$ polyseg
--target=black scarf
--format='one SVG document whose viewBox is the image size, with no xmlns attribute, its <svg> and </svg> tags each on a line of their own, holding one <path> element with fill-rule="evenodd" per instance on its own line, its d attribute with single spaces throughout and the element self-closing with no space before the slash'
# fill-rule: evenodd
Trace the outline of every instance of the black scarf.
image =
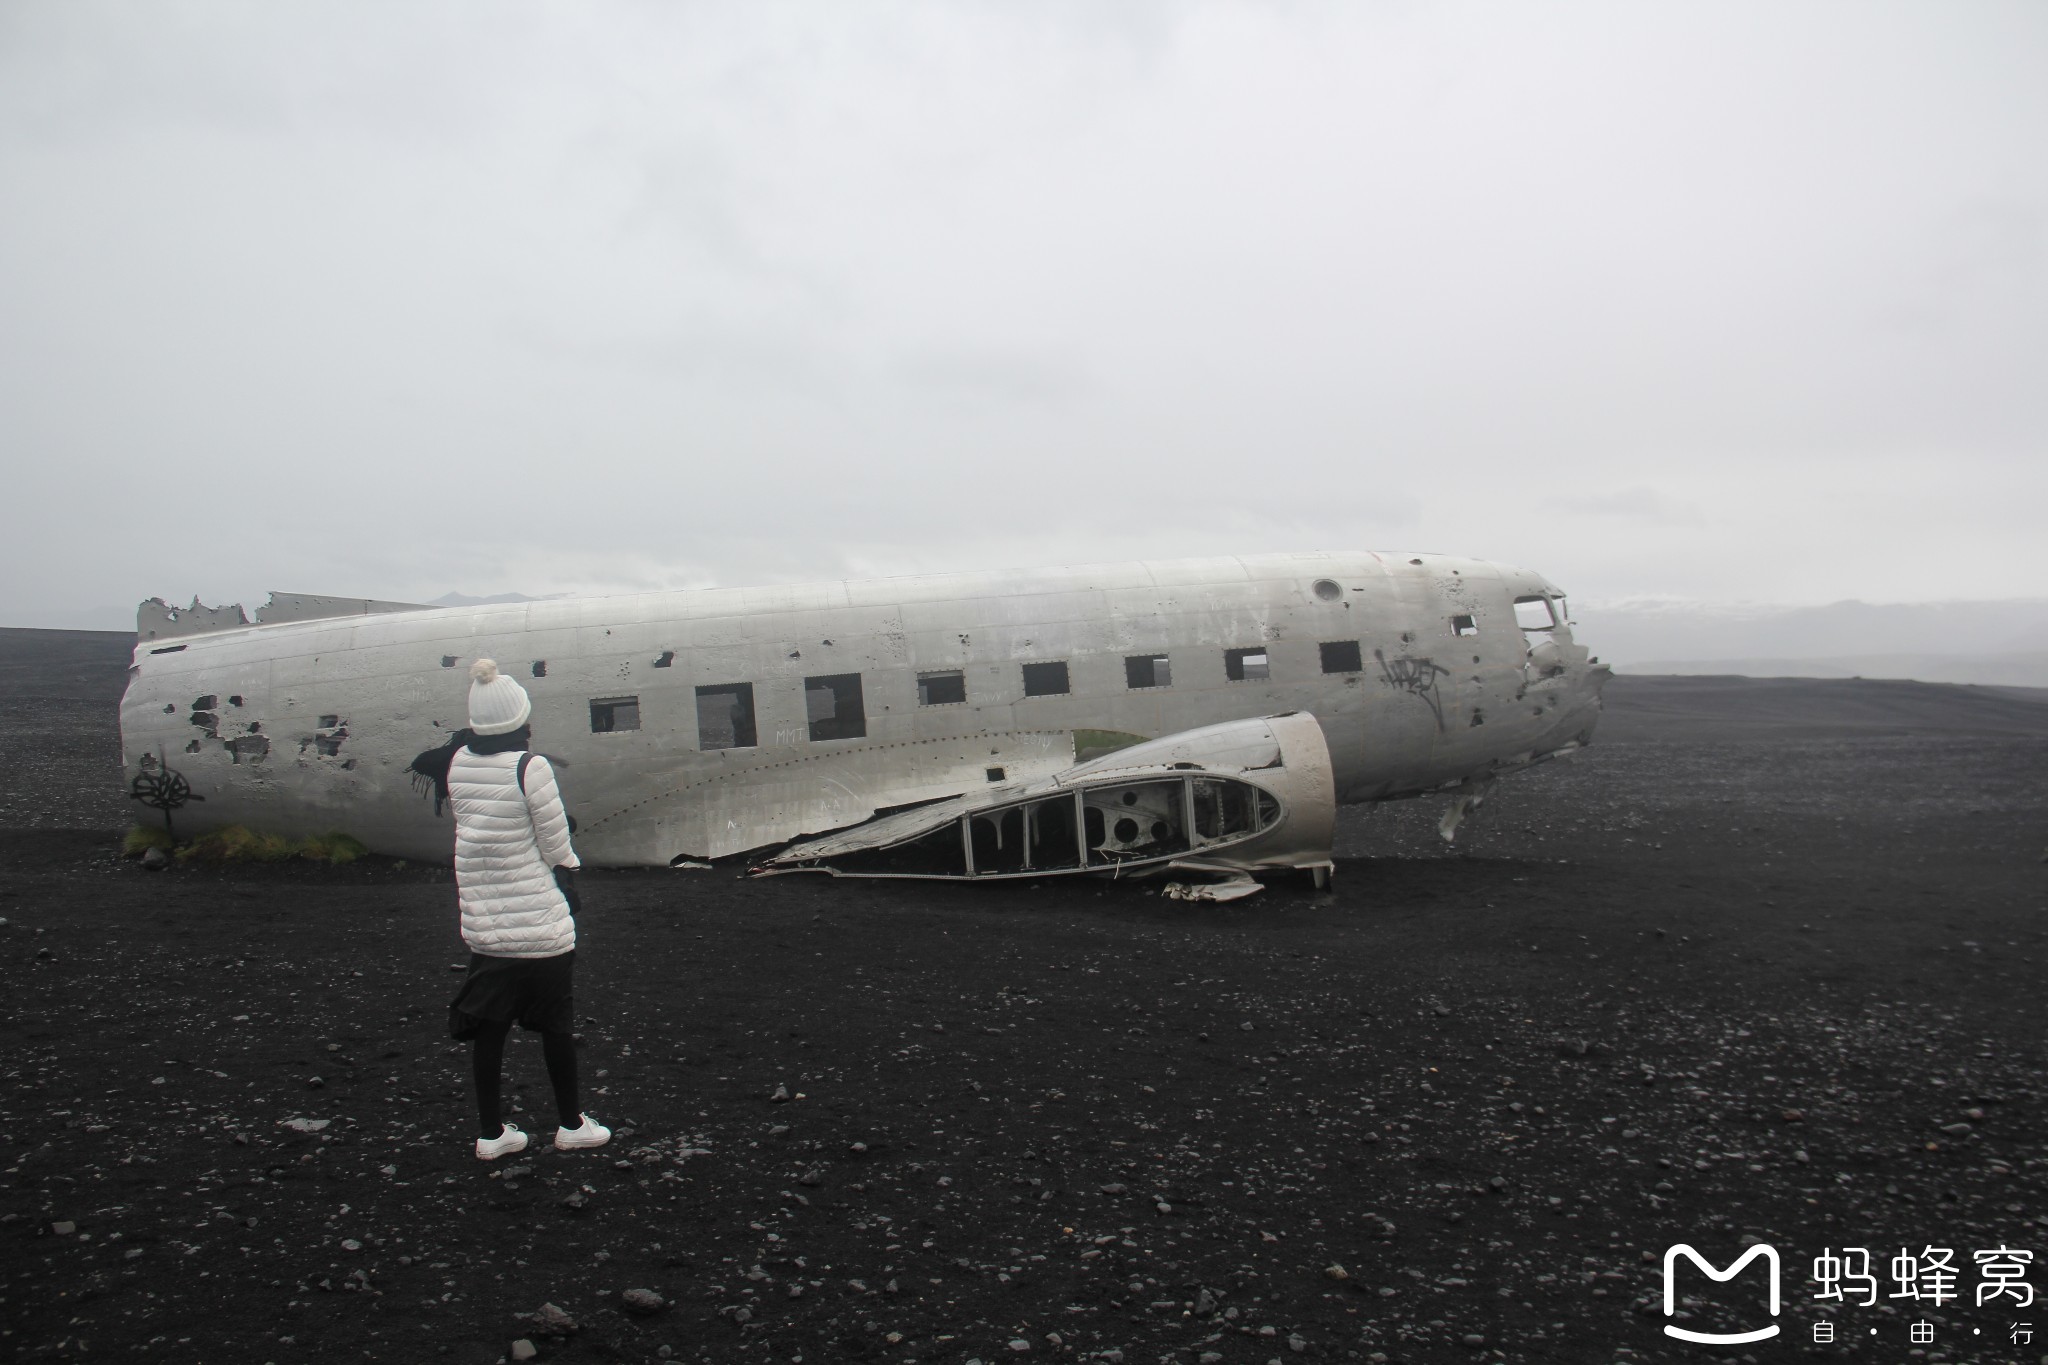
<svg viewBox="0 0 2048 1365">
<path fill-rule="evenodd" d="M 408 767 L 414 789 L 423 793 L 431 791 L 434 796 L 436 817 L 440 815 L 448 798 L 447 778 L 455 753 L 465 746 L 478 755 L 524 750 L 529 747 L 531 738 L 530 724 L 524 724 L 507 733 L 482 737 L 467 728 L 456 731 L 445 745 L 419 753 Z"/>
</svg>

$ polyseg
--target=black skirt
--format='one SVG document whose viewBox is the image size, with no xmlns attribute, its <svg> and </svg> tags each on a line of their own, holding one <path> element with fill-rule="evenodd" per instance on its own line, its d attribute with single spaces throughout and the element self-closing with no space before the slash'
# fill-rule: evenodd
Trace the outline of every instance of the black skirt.
<svg viewBox="0 0 2048 1365">
<path fill-rule="evenodd" d="M 572 1032 L 573 1020 L 573 968 L 575 951 L 544 958 L 507 958 L 472 954 L 467 974 L 449 1009 L 450 1036 L 458 1040 L 471 1040 L 487 1026 L 515 1022 L 525 1029 L 542 1032 Z"/>
</svg>

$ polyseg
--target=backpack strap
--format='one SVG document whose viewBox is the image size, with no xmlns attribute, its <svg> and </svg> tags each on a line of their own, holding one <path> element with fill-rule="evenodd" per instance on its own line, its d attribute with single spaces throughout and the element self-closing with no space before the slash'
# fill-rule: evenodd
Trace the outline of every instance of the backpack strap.
<svg viewBox="0 0 2048 1365">
<path fill-rule="evenodd" d="M 529 751 L 522 753 L 518 761 L 516 771 L 517 784 L 523 797 L 526 793 L 525 779 L 528 767 L 534 755 Z"/>
</svg>

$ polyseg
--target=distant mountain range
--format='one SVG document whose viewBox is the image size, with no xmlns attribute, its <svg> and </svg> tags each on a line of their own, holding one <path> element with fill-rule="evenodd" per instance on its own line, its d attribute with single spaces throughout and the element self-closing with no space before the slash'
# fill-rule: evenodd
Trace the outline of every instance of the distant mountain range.
<svg viewBox="0 0 2048 1365">
<path fill-rule="evenodd" d="M 1643 674 L 1733 674 L 1747 676 L 1911 678 L 1931 682 L 2048 687 L 2048 599 L 1911 604 L 1874 604 L 1851 600 L 1812 608 L 1657 601 L 1574 605 L 1579 640 L 1620 671 Z"/>
</svg>

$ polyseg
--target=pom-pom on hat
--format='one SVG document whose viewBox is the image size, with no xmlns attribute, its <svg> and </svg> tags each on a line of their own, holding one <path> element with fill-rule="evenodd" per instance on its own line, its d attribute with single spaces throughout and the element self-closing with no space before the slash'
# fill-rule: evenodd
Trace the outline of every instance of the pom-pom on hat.
<svg viewBox="0 0 2048 1365">
<path fill-rule="evenodd" d="M 470 729 L 479 736 L 491 736 L 509 733 L 527 722 L 531 709 L 530 697 L 517 681 L 501 674 L 495 660 L 478 658 L 469 668 L 472 681 L 469 694 Z"/>
</svg>

